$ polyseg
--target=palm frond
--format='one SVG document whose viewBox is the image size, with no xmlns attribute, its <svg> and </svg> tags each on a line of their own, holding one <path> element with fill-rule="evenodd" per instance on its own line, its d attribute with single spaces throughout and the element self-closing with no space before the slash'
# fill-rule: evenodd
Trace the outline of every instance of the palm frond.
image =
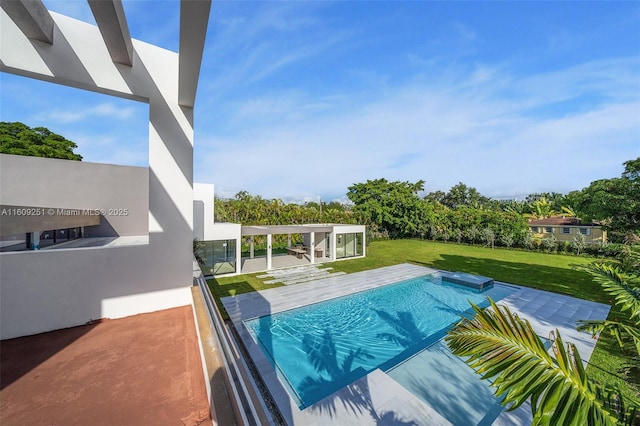
<svg viewBox="0 0 640 426">
<path fill-rule="evenodd" d="M 617 417 L 619 426 L 636 426 L 640 425 L 640 410 L 638 406 L 633 404 L 627 404 L 621 390 L 616 384 L 612 386 L 599 386 L 596 388 L 599 400 L 603 402 L 605 408 L 611 413 Z"/>
<path fill-rule="evenodd" d="M 615 420 L 596 398 L 595 388 L 587 379 L 578 351 L 573 344 L 568 344 L 567 351 L 558 331 L 553 346 L 554 359 L 549 353 L 529 323 L 515 315 L 505 306 L 499 307 L 489 298 L 491 309 L 483 309 L 471 304 L 476 316 L 472 318 L 464 318 L 446 335 L 446 340 L 455 355 L 466 357 L 465 362 L 485 378 L 494 378 L 492 386 L 496 388 L 496 396 L 504 396 L 503 405 L 511 404 L 510 411 L 516 408 L 530 399 L 535 424 L 585 424 L 614 425 Z"/>
<path fill-rule="evenodd" d="M 593 337 L 602 332 L 607 332 L 617 340 L 620 347 L 624 347 L 625 337 L 630 337 L 635 347 L 636 352 L 640 355 L 640 328 L 626 325 L 617 321 L 612 321 L 606 320 L 602 321 L 594 320 L 579 320 L 577 330 L 591 333 Z"/>
<path fill-rule="evenodd" d="M 638 277 L 632 277 L 620 271 L 617 266 L 600 263 L 594 263 L 589 265 L 581 265 L 575 266 L 576 269 L 584 271 L 590 274 L 596 282 L 600 283 L 604 290 L 611 295 L 615 297 L 616 304 L 620 306 L 622 311 L 629 310 L 631 319 L 636 321 L 636 324 L 640 325 L 640 288 L 631 286 L 627 281 L 629 279 L 635 281 Z"/>
</svg>

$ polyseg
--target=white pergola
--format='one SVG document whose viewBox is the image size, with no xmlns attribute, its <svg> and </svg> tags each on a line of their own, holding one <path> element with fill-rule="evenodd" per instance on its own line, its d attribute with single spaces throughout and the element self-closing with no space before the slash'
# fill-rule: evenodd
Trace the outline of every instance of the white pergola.
<svg viewBox="0 0 640 426">
<path fill-rule="evenodd" d="M 179 52 L 174 52 L 131 37 L 121 0 L 87 0 L 98 26 L 48 10 L 41 0 L 0 0 L 0 71 L 108 95 L 147 103 L 149 108 L 148 231 L 148 243 L 124 248 L 7 254 L 0 258 L 3 275 L 1 286 L 1 338 L 9 338 L 83 324 L 91 319 L 107 317 L 114 318 L 190 304 L 192 279 L 194 106 L 212 0 L 180 0 Z M 65 199 L 51 198 L 62 184 L 55 174 L 47 174 L 43 163 L 37 170 L 31 170 L 29 187 L 18 178 L 2 182 L 1 203 L 10 205 L 51 206 L 64 202 L 68 207 L 82 204 L 82 194 L 93 190 L 85 183 L 73 180 L 74 190 L 63 192 Z M 48 178 L 37 181 L 39 174 Z"/>
<path fill-rule="evenodd" d="M 288 247 L 291 247 L 291 234 L 309 234 L 309 256 L 311 265 L 315 263 L 315 248 L 316 244 L 315 237 L 315 232 L 331 233 L 334 229 L 334 225 L 313 225 L 284 225 L 262 226 L 257 225 L 251 226 L 242 226 L 241 235 L 251 237 L 250 242 L 250 258 L 253 258 L 254 248 L 254 242 L 253 237 L 257 235 L 266 235 L 267 241 L 267 252 L 266 256 L 267 266 L 267 270 L 272 269 L 272 236 L 277 234 L 288 235 Z M 331 243 L 335 246 L 335 241 Z M 333 260 L 335 260 L 335 253 L 334 256 Z"/>
<path fill-rule="evenodd" d="M 211 4 L 211 0 L 180 0 L 180 20 L 178 104 L 185 107 L 194 106 Z M 113 63 L 134 68 L 134 49 L 123 6 L 121 0 L 87 0 L 97 24 L 105 46 Z M 54 36 L 56 25 L 52 15 L 41 0 L 1 0 L 0 5 L 5 13 L 28 40 L 54 45 L 57 41 Z M 3 55 L 0 65 L 2 71 L 23 74 L 22 67 L 16 67 L 14 61 Z M 43 74 L 30 76 L 36 78 L 55 81 L 55 75 L 48 78 Z M 2 21 L 3 26 L 9 24 Z"/>
</svg>

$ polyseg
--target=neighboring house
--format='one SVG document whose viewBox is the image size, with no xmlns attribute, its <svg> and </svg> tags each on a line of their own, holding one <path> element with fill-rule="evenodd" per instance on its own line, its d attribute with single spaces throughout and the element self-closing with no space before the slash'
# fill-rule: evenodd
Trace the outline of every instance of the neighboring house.
<svg viewBox="0 0 640 426">
<path fill-rule="evenodd" d="M 577 234 L 583 234 L 587 244 L 606 244 L 607 240 L 607 236 L 606 231 L 601 228 L 600 224 L 596 222 L 590 223 L 582 223 L 581 220 L 573 217 L 552 217 L 548 218 L 530 221 L 529 226 L 534 238 L 539 238 L 541 239 L 555 237 L 558 242 L 573 241 Z"/>
</svg>

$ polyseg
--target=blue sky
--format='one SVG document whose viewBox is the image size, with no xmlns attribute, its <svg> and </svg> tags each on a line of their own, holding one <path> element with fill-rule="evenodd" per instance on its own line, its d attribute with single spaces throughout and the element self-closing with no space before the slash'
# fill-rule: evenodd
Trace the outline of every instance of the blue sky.
<svg viewBox="0 0 640 426">
<path fill-rule="evenodd" d="M 426 180 L 425 191 L 446 190 L 460 181 L 476 188 L 481 194 L 497 198 L 522 198 L 533 192 L 566 192 L 588 186 L 593 180 L 620 176 L 624 161 L 640 157 L 640 2 L 556 2 L 304 1 L 288 2 L 213 1 L 195 112 L 195 181 L 215 183 L 217 194 L 231 196 L 242 189 L 266 197 L 292 201 L 344 199 L 348 185 L 378 178 L 407 181 Z M 147 105 L 2 74 L 1 120 L 46 127 L 75 141 L 86 161 L 147 166 Z M 123 1 L 132 37 L 176 51 L 178 44 L 178 1 Z M 93 23 L 86 1 L 44 1 L 51 10 Z"/>
</svg>

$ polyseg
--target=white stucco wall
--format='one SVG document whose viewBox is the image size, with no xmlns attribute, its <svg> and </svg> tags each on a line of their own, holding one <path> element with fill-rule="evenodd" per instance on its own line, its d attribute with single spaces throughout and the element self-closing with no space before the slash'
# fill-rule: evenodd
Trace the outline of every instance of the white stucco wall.
<svg viewBox="0 0 640 426">
<path fill-rule="evenodd" d="M 193 237 L 202 240 L 210 240 L 204 236 L 212 234 L 214 222 L 214 185 L 212 184 L 194 183 L 193 188 L 194 212 L 194 233 Z"/>
<path fill-rule="evenodd" d="M 0 316 L 0 338 L 4 339 L 78 325 L 103 316 L 114 318 L 187 304 L 191 302 L 193 217 L 193 109 L 178 105 L 178 54 L 137 40 L 133 40 L 133 67 L 112 63 L 98 27 L 51 12 L 55 23 L 53 45 L 27 39 L 4 11 L 0 9 L 0 67 L 1 71 L 149 103 L 149 144 L 148 203 L 149 243 L 143 246 L 46 251 L 0 254 L 1 285 Z M 43 194 L 53 189 L 49 184 L 36 188 L 2 180 L 0 191 L 34 192 Z"/>
<path fill-rule="evenodd" d="M 241 236 L 241 224 L 229 223 L 215 223 L 211 229 L 211 232 L 205 236 L 205 240 L 209 241 L 212 240 L 218 240 L 233 239 L 240 240 Z"/>
<path fill-rule="evenodd" d="M 335 258 L 336 246 L 335 234 L 350 233 L 362 233 L 363 238 L 362 245 L 362 257 L 366 257 L 366 225 L 334 225 L 334 232 L 331 237 L 331 252 L 332 260 L 336 260 Z"/>
<path fill-rule="evenodd" d="M 47 208 L 100 210 L 105 212 L 101 218 L 101 225 L 92 229 L 88 228 L 87 236 L 128 236 L 147 235 L 149 227 L 148 207 L 149 203 L 148 190 L 149 169 L 144 167 L 123 166 L 44 158 L 0 154 L 0 205 L 18 205 Z"/>
</svg>

